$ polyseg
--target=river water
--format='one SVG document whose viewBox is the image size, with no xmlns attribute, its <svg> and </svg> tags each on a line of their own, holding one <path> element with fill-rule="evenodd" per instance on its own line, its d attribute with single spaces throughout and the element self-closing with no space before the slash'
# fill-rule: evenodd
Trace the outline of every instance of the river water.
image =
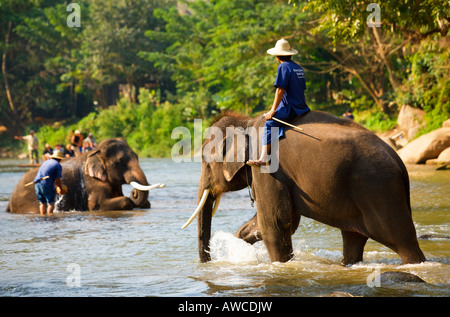
<svg viewBox="0 0 450 317">
<path fill-rule="evenodd" d="M 152 208 L 148 210 L 56 213 L 50 217 L 4 213 L 10 195 L 26 169 L 15 167 L 22 161 L 0 160 L 0 296 L 49 296 L 53 297 L 92 296 L 140 296 L 186 297 L 223 296 L 268 297 L 327 296 L 334 292 L 345 292 L 357 296 L 450 296 L 450 240 L 438 236 L 450 236 L 450 171 L 436 171 L 430 166 L 409 166 L 413 215 L 418 235 L 433 234 L 436 238 L 418 241 L 429 262 L 412 265 L 401 265 L 400 259 L 393 251 L 371 240 L 366 245 L 363 263 L 347 267 L 341 266 L 342 242 L 339 230 L 303 217 L 293 239 L 295 258 L 287 263 L 270 263 L 265 247 L 261 242 L 252 246 L 233 237 L 234 232 L 255 214 L 256 209 L 251 206 L 247 190 L 225 194 L 213 220 L 211 248 L 212 262 L 204 264 L 198 262 L 196 221 L 183 231 L 181 227 L 195 209 L 197 189 L 200 173 L 200 163 L 176 163 L 169 159 L 141 159 L 141 165 L 150 183 L 165 183 L 167 187 L 150 192 Z M 401 271 L 415 274 L 428 283 L 380 284 L 375 276 L 386 271 Z M 131 186 L 124 185 L 124 193 L 131 193 Z"/>
</svg>

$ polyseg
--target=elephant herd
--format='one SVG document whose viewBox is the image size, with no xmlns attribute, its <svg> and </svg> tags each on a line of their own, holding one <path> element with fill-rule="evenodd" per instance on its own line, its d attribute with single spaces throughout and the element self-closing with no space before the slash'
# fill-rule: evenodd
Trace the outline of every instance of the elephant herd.
<svg viewBox="0 0 450 317">
<path fill-rule="evenodd" d="M 343 242 L 343 265 L 352 264 L 362 261 L 365 242 L 370 238 L 390 248 L 399 255 L 403 263 L 419 263 L 427 260 L 419 247 L 411 213 L 408 172 L 396 152 L 371 132 L 354 122 L 317 111 L 313 111 L 294 119 L 291 123 L 302 128 L 302 132 L 287 127 L 285 137 L 279 140 L 277 150 L 278 168 L 274 171 L 264 172 L 264 168 L 251 167 L 245 164 L 252 152 L 250 129 L 260 131 L 264 121 L 227 112 L 216 119 L 211 127 L 223 132 L 223 139 L 213 152 L 203 152 L 196 210 L 185 226 L 197 217 L 198 229 L 198 249 L 201 263 L 210 261 L 209 244 L 211 236 L 211 221 L 223 193 L 240 190 L 250 185 L 257 208 L 256 214 L 236 232 L 236 236 L 251 244 L 262 240 L 267 248 L 271 261 L 286 262 L 293 257 L 292 237 L 298 226 L 301 216 L 308 217 L 341 230 Z M 57 202 L 58 211 L 129 210 L 136 208 L 150 208 L 148 190 L 165 186 L 161 184 L 150 185 L 139 164 L 138 157 L 123 139 L 106 139 L 96 149 L 83 155 L 62 161 L 63 171 L 63 182 L 70 190 Z M 16 213 L 38 213 L 38 202 L 32 186 L 24 186 L 34 179 L 38 169 L 33 169 L 24 174 L 12 194 L 6 211 Z M 131 184 L 134 188 L 129 197 L 123 196 L 122 184 Z M 231 138 L 225 133 L 230 126 L 241 134 Z M 207 138 L 201 149 L 209 148 L 214 138 Z"/>
</svg>

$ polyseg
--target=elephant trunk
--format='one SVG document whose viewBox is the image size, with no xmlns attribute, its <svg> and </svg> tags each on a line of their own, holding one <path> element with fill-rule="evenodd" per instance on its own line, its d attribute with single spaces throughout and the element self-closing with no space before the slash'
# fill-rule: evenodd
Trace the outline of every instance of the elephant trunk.
<svg viewBox="0 0 450 317">
<path fill-rule="evenodd" d="M 182 227 L 182 229 L 186 228 L 197 216 L 198 218 L 198 243 L 200 260 L 202 263 L 207 262 L 211 260 L 209 250 L 209 245 L 211 234 L 211 220 L 218 208 L 221 196 L 214 197 L 209 189 L 201 190 L 199 188 L 198 204 L 197 208 L 189 219 Z"/>
<path fill-rule="evenodd" d="M 148 204 L 149 191 L 147 190 L 143 190 L 134 188 L 130 196 L 131 201 L 138 207 L 148 207 L 149 203 Z M 125 179 L 128 184 L 135 183 L 136 183 L 142 186 L 147 186 L 149 185 L 146 178 L 145 174 L 141 171 L 134 171 L 128 175 L 126 175 Z"/>
<path fill-rule="evenodd" d="M 130 196 L 131 201 L 138 207 L 147 208 L 148 206 L 148 202 L 149 192 L 147 191 L 142 191 L 135 189 L 134 188 Z"/>
<path fill-rule="evenodd" d="M 203 194 L 204 203 L 198 215 L 198 223 L 197 227 L 198 231 L 198 245 L 200 262 L 205 263 L 211 260 L 210 252 L 210 248 L 211 228 L 212 216 L 213 210 L 214 198 L 210 193 L 209 195 L 209 190 L 205 190 Z M 200 207 L 202 200 L 200 200 L 200 205 L 197 207 Z"/>
</svg>

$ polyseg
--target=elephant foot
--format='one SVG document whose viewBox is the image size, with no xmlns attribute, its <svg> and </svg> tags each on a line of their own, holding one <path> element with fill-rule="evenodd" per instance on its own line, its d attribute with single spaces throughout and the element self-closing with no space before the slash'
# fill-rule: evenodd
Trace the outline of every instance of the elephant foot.
<svg viewBox="0 0 450 317">
<path fill-rule="evenodd" d="M 287 237 L 279 236 L 274 239 L 266 238 L 264 240 L 265 245 L 268 251 L 271 262 L 280 262 L 282 263 L 287 262 L 293 259 L 294 255 L 291 241 L 289 236 Z"/>
<path fill-rule="evenodd" d="M 365 236 L 358 233 L 349 231 L 341 230 L 341 232 L 343 239 L 343 256 L 341 262 L 341 264 L 345 266 L 348 265 L 352 265 L 363 261 L 363 255 L 364 247 L 368 238 Z"/>
<path fill-rule="evenodd" d="M 397 252 L 400 256 L 402 260 L 403 264 L 415 264 L 422 263 L 426 261 L 426 259 L 423 253 L 420 249 L 418 245 L 413 245 L 415 246 L 409 246 L 404 248 L 400 248 Z"/>
</svg>

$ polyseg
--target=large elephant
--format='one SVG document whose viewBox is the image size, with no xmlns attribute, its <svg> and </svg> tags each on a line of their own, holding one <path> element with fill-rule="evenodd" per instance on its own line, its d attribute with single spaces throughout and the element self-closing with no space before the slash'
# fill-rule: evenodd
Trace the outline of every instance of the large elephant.
<svg viewBox="0 0 450 317">
<path fill-rule="evenodd" d="M 285 262 L 291 259 L 293 252 L 291 236 L 297 229 L 302 215 L 341 229 L 343 241 L 343 264 L 351 264 L 362 261 L 365 243 L 370 238 L 383 244 L 398 253 L 404 263 L 418 263 L 426 260 L 419 246 L 411 214 L 408 172 L 400 158 L 391 148 L 375 135 L 356 123 L 321 112 L 312 111 L 290 122 L 304 130 L 302 131 L 286 127 L 285 137 L 279 140 L 279 168 L 270 173 L 265 173 L 263 168 L 250 167 L 243 162 L 249 158 L 249 128 L 256 128 L 259 137 L 264 121 L 231 114 L 224 115 L 211 126 L 222 130 L 225 139 L 229 138 L 226 127 L 234 127 L 234 131 L 244 131 L 246 142 L 244 146 L 237 144 L 238 135 L 234 137 L 214 154 L 226 155 L 233 149 L 235 160 L 211 158 L 209 153 L 203 152 L 201 176 L 198 189 L 198 207 L 185 226 L 198 215 L 198 244 L 201 263 L 210 260 L 209 248 L 212 216 L 217 208 L 222 193 L 239 190 L 251 185 L 253 195 L 256 200 L 257 214 L 237 231 L 236 236 L 250 243 L 263 240 L 268 251 L 271 261 Z M 203 150 L 215 139 L 211 136 L 203 143 Z M 244 150 L 245 160 L 238 159 L 236 155 L 241 155 Z"/>
<path fill-rule="evenodd" d="M 68 187 L 68 192 L 57 201 L 55 209 L 60 211 L 125 210 L 131 210 L 135 208 L 151 208 L 148 199 L 149 194 L 148 190 L 164 186 L 160 184 L 149 186 L 147 179 L 139 164 L 138 156 L 123 139 L 105 139 L 95 149 L 79 156 L 62 160 L 62 183 Z M 37 168 L 29 171 L 22 177 L 12 194 L 6 211 L 17 213 L 39 213 L 38 206 L 38 201 L 36 197 L 34 186 L 24 186 L 28 183 L 32 182 L 37 173 Z M 122 190 L 122 184 L 131 184 L 135 186 L 129 198 L 124 196 Z"/>
</svg>

